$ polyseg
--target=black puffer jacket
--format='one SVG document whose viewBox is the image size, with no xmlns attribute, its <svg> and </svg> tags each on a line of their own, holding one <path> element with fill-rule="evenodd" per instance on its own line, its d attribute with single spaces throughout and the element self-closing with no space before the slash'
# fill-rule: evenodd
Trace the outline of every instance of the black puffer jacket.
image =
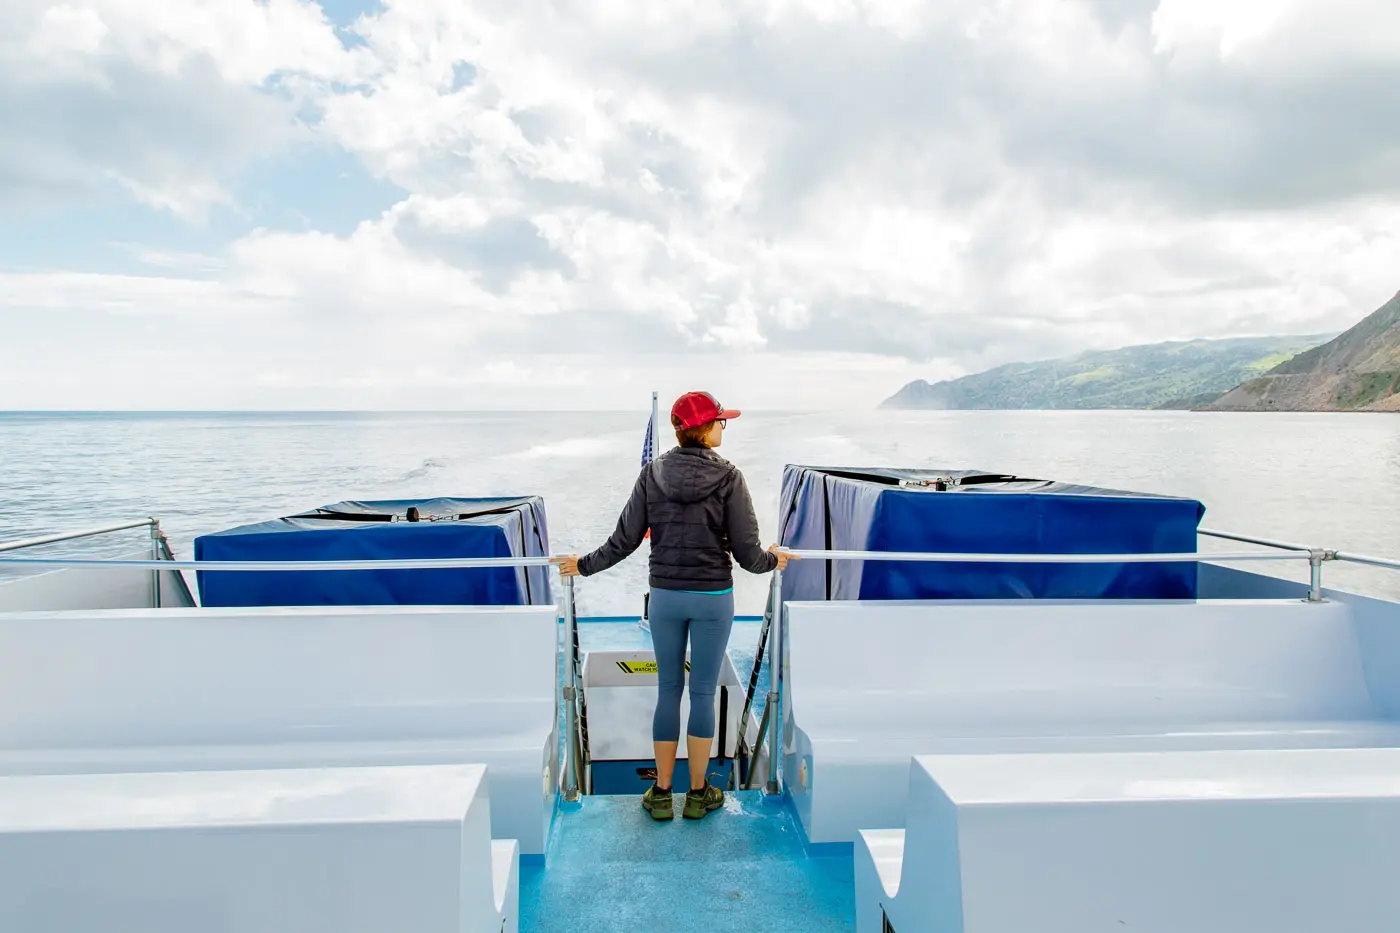
<svg viewBox="0 0 1400 933">
<path fill-rule="evenodd" d="M 651 531 L 650 586 L 663 589 L 710 591 L 725 590 L 733 585 L 731 553 L 742 568 L 753 573 L 768 573 L 777 567 L 777 558 L 763 549 L 750 493 L 739 469 L 708 448 L 675 448 L 644 467 L 612 535 L 601 547 L 579 560 L 579 572 L 586 577 L 611 568 L 639 548 L 649 527 Z"/>
</svg>

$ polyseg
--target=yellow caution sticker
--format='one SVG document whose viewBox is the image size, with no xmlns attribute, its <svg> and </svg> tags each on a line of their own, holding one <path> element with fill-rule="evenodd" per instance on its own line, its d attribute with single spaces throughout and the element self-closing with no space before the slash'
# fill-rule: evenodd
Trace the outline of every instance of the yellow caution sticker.
<svg viewBox="0 0 1400 933">
<path fill-rule="evenodd" d="M 650 674 L 654 675 L 658 673 L 658 666 L 656 661 L 635 661 L 631 662 L 623 661 L 617 661 L 616 664 L 624 673 L 641 675 Z M 685 671 L 690 672 L 690 664 L 687 660 L 685 664 Z"/>
</svg>

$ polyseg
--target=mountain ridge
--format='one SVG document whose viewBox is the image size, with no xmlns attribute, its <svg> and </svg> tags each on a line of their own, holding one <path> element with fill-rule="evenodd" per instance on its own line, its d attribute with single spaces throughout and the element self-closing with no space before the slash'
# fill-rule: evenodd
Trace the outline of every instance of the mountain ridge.
<svg viewBox="0 0 1400 933">
<path fill-rule="evenodd" d="M 1067 358 L 1006 364 L 987 371 L 931 384 L 922 380 L 910 382 L 880 405 L 885 409 L 1010 410 L 1052 410 L 1190 408 L 1210 403 L 1242 384 L 1327 341 L 1332 335 L 1283 336 L 1172 341 L 1081 353 Z"/>
</svg>

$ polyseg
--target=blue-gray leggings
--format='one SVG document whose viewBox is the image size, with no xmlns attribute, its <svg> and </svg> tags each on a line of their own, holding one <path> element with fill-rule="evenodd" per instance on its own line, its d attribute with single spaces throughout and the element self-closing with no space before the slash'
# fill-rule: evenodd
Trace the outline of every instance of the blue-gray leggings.
<svg viewBox="0 0 1400 933">
<path fill-rule="evenodd" d="M 686 642 L 689 637 L 691 668 L 689 674 L 690 704 L 687 734 L 699 738 L 713 738 L 716 728 L 714 703 L 718 678 L 733 624 L 734 602 L 732 591 L 720 594 L 698 593 L 652 588 L 650 602 L 650 627 L 658 668 L 658 695 L 653 724 L 653 740 L 659 742 L 679 742 L 680 708 L 685 680 Z"/>
</svg>

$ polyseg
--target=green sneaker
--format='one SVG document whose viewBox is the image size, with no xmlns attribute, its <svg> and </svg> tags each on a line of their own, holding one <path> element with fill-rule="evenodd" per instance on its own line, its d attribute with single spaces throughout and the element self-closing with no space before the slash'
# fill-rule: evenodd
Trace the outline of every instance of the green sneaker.
<svg viewBox="0 0 1400 933">
<path fill-rule="evenodd" d="M 720 808 L 724 801 L 724 792 L 707 781 L 705 785 L 700 791 L 687 791 L 683 811 L 683 817 L 687 819 L 701 819 L 709 812 Z"/>
<path fill-rule="evenodd" d="M 660 791 L 654 783 L 642 796 L 642 807 L 650 812 L 653 819 L 658 821 L 674 819 L 674 808 L 673 793 L 669 791 Z"/>
</svg>

